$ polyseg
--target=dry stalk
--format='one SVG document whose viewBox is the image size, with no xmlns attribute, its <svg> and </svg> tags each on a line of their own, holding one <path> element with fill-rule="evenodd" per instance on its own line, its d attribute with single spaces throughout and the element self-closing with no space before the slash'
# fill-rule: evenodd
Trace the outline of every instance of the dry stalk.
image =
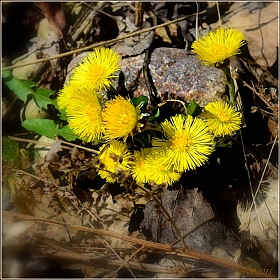
<svg viewBox="0 0 280 280">
<path fill-rule="evenodd" d="M 266 163 L 262 173 L 262 175 L 259 182 L 258 186 L 255 193 L 252 193 L 253 198 L 254 200 L 252 201 L 255 201 L 255 199 L 258 193 L 260 187 L 262 183 L 263 179 L 265 175 L 266 170 L 268 166 L 269 161 L 272 154 L 272 152 L 278 138 L 279 137 L 275 137 L 272 147 L 271 146 L 270 152 L 266 161 Z M 248 211 L 248 220 L 250 219 L 250 215 L 253 207 L 253 203 L 252 203 Z"/>
<path fill-rule="evenodd" d="M 238 271 L 242 269 L 246 269 L 248 268 L 239 264 L 220 258 L 195 251 L 187 250 L 183 248 L 179 248 L 166 244 L 157 243 L 140 239 L 108 230 L 100 229 L 96 229 L 82 226 L 67 224 L 67 227 L 70 229 L 94 234 L 107 236 L 120 239 L 124 241 L 140 245 L 154 250 L 161 251 L 165 254 L 175 255 L 195 260 L 217 265 Z M 17 220 L 24 221 L 32 221 L 36 222 L 50 225 L 54 225 L 62 227 L 66 227 L 66 224 L 61 222 L 47 219 L 40 218 L 23 214 L 16 213 L 12 213 L 7 211 L 2 211 L 3 218 L 13 218 Z M 270 278 L 275 276 L 270 274 L 263 274 L 259 276 L 261 277 Z M 95 257 L 93 253 L 90 258 L 89 255 L 83 255 L 89 260 Z M 123 264 L 118 261 L 118 265 Z M 137 263 L 138 267 L 142 265 Z M 79 257 L 83 256 L 79 253 Z M 69 257 L 74 256 L 70 254 Z M 58 252 L 59 255 L 62 252 Z"/>
<path fill-rule="evenodd" d="M 159 106 L 157 107 L 164 106 L 162 105 L 166 104 L 166 102 L 178 102 L 182 104 L 184 108 L 186 115 L 188 115 L 188 113 L 185 103 L 183 101 L 175 99 L 169 99 L 167 100 L 166 100 L 163 102 L 157 105 Z"/>
<path fill-rule="evenodd" d="M 146 247 L 144 246 L 143 246 L 139 248 L 125 260 L 121 266 L 119 266 L 117 270 L 116 270 L 107 277 L 111 278 L 114 277 L 121 268 L 127 263 L 135 256 L 143 249 Z"/>
<path fill-rule="evenodd" d="M 16 174 L 23 174 L 31 177 L 37 180 L 42 181 L 48 184 L 52 184 L 56 186 L 57 187 L 59 187 L 57 183 L 54 181 L 47 180 L 39 177 L 30 173 L 26 172 L 22 170 L 11 168 L 12 171 L 15 171 Z"/>
<path fill-rule="evenodd" d="M 253 190 L 253 188 L 250 174 L 249 167 L 247 160 L 247 158 L 245 150 L 245 146 L 243 140 L 242 132 L 243 131 L 239 130 L 242 147 L 244 159 L 245 161 L 245 167 L 247 172 L 249 184 L 250 189 L 252 197 L 252 203 L 251 208 L 254 205 L 257 217 L 262 228 L 263 230 L 263 223 L 262 225 L 261 221 L 257 208 L 257 206 Z M 250 222 L 250 214 L 248 217 L 248 220 L 246 224 L 248 229 Z"/>
<path fill-rule="evenodd" d="M 33 237 L 42 244 L 47 245 L 47 250 L 46 248 L 44 252 L 57 258 L 72 260 L 83 263 L 89 263 L 89 265 L 95 260 L 100 264 L 112 266 L 120 266 L 114 273 L 115 273 L 121 268 L 128 262 L 131 268 L 144 271 L 158 273 L 163 273 L 174 274 L 179 272 L 183 273 L 183 272 L 187 273 L 187 271 L 184 271 L 183 268 L 165 266 L 152 264 L 141 263 L 133 262 L 129 261 L 131 257 L 123 263 L 121 259 L 117 260 L 113 260 L 109 258 L 109 257 L 105 259 L 101 257 L 95 253 L 85 253 L 75 249 L 71 247 L 56 241 L 40 235 L 34 234 L 33 233 Z M 131 255 L 133 256 L 140 251 L 143 246 L 137 250 Z M 103 249 L 108 250 L 105 248 L 97 248 L 98 250 Z M 130 272 L 134 275 L 131 269 Z"/>
<path fill-rule="evenodd" d="M 156 203 L 162 210 L 168 219 L 175 230 L 180 240 L 184 246 L 187 251 L 188 249 L 188 248 L 185 242 L 183 237 L 181 235 L 179 230 L 169 213 L 160 201 L 155 195 L 153 195 L 153 199 Z M 144 192 L 148 194 L 149 192 L 144 188 L 136 184 L 135 184 L 138 188 L 142 189 Z"/>
<path fill-rule="evenodd" d="M 199 9 L 199 5 L 197 1 L 196 2 L 197 11 L 196 14 L 196 22 L 195 20 L 196 24 L 195 26 L 196 26 L 195 40 L 198 40 L 199 35 L 198 26 L 198 19 Z"/>
<path fill-rule="evenodd" d="M 222 22 L 220 12 L 219 6 L 219 2 L 217 1 L 216 1 L 217 15 L 218 13 L 219 24 L 220 28 L 222 26 Z"/>
<path fill-rule="evenodd" d="M 103 241 L 106 245 L 113 253 L 122 263 L 123 264 L 119 267 L 121 267 L 125 265 L 128 270 L 134 278 L 137 278 L 130 268 L 130 264 L 123 260 L 115 250 L 111 246 L 105 239 L 102 239 L 102 243 Z"/>
<path fill-rule="evenodd" d="M 198 225 L 192 229 L 187 232 L 187 233 L 182 236 L 182 238 L 185 238 L 186 237 L 191 233 L 197 229 L 201 226 L 214 219 L 215 217 L 216 219 L 216 215 L 215 215 L 211 217 Z M 178 240 L 171 244 L 173 246 L 180 242 L 181 241 L 179 238 Z"/>
<path fill-rule="evenodd" d="M 91 49 L 103 46 L 107 46 L 111 45 L 115 43 L 131 37 L 134 36 L 140 35 L 140 34 L 152 31 L 158 28 L 166 26 L 186 19 L 190 17 L 194 16 L 197 14 L 202 14 L 206 12 L 207 11 L 201 11 L 203 12 L 196 13 L 189 15 L 170 21 L 148 28 L 138 31 L 132 32 L 127 35 L 117 38 L 103 42 L 101 42 L 95 43 L 89 46 L 84 47 L 67 52 L 55 56 L 39 59 L 35 61 L 27 63 L 20 65 L 16 65 L 5 67 L 2 68 L 2 71 L 11 70 L 17 68 L 26 66 L 42 62 L 50 61 L 51 60 L 65 57 L 74 54 L 81 52 L 87 51 Z"/>
<path fill-rule="evenodd" d="M 12 136 L 8 136 L 10 139 L 21 142 L 29 143 L 45 146 L 52 146 L 53 144 L 54 143 L 49 143 L 35 140 L 31 139 L 26 139 Z M 59 140 L 62 141 L 60 142 L 66 144 L 70 146 L 79 148 L 84 150 L 95 154 L 99 154 L 99 151 L 85 147 L 69 142 L 63 140 Z M 61 145 L 62 148 L 70 150 L 72 149 L 66 146 Z"/>
<path fill-rule="evenodd" d="M 265 100 L 255 89 L 243 80 L 240 78 L 242 81 L 244 85 L 245 86 L 247 87 L 262 100 L 267 106 L 269 108 L 273 111 L 274 115 L 277 115 L 271 107 L 268 101 Z"/>
<path fill-rule="evenodd" d="M 19 142 L 31 143 L 32 144 L 46 146 L 50 146 L 50 147 L 54 144 L 52 143 L 51 143 L 40 141 L 35 140 L 31 139 L 26 139 L 18 137 L 12 136 L 7 136 L 11 139 Z M 66 146 L 61 146 L 62 148 L 70 150 L 72 148 L 70 148 Z"/>
</svg>

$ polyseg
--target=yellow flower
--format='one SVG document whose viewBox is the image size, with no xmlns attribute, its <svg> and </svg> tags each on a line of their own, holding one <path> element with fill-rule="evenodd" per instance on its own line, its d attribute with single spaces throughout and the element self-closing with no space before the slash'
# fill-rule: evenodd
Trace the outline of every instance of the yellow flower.
<svg viewBox="0 0 280 280">
<path fill-rule="evenodd" d="M 202 60 L 205 65 L 212 66 L 218 66 L 224 62 L 228 58 L 241 53 L 240 47 L 247 43 L 244 40 L 244 35 L 240 31 L 236 29 L 220 27 L 220 28 L 214 31 L 210 31 L 207 35 L 201 37 L 197 40 L 193 42 L 192 47 L 193 48 L 192 52 L 196 53 L 201 61 Z"/>
<path fill-rule="evenodd" d="M 151 148 L 143 148 L 145 149 L 141 149 L 141 151 L 134 151 L 134 160 L 132 165 L 132 169 L 131 173 L 133 178 L 138 183 L 146 183 L 147 181 L 147 174 L 149 166 L 147 166 L 146 158 L 149 153 L 151 152 Z"/>
<path fill-rule="evenodd" d="M 236 112 L 233 106 L 222 101 L 217 101 L 215 102 L 211 102 L 206 105 L 204 111 L 203 116 L 205 117 L 205 121 L 208 126 L 210 131 L 216 136 L 220 136 L 231 135 L 235 131 L 240 129 L 241 123 L 241 117 L 240 113 Z"/>
<path fill-rule="evenodd" d="M 173 170 L 171 170 L 165 160 L 166 156 L 166 152 L 152 151 L 148 156 L 147 154 L 146 163 L 146 177 L 148 182 L 153 182 L 158 185 L 162 184 L 171 185 L 175 182 L 179 180 L 182 174 Z"/>
<path fill-rule="evenodd" d="M 69 84 L 66 86 L 64 86 L 62 90 L 60 90 L 57 100 L 57 103 L 60 109 L 61 110 L 67 107 L 69 103 L 73 102 L 71 101 L 73 97 L 73 96 L 77 95 L 77 89 Z"/>
<path fill-rule="evenodd" d="M 74 69 L 73 74 L 70 81 L 73 85 L 83 86 L 85 84 L 91 89 L 95 91 L 100 91 L 109 88 L 112 83 L 111 79 L 117 77 L 114 73 L 120 70 L 121 66 L 120 64 L 121 56 L 111 49 L 102 47 L 101 49 L 96 49 L 85 58 L 83 60 L 81 64 Z"/>
<path fill-rule="evenodd" d="M 181 115 L 176 115 L 175 117 L 171 117 L 171 121 L 166 120 L 161 125 L 167 139 L 156 138 L 152 140 L 152 145 L 165 152 L 165 156 L 162 160 L 162 163 L 167 165 L 168 168 L 180 172 L 195 169 L 205 163 L 212 151 L 213 140 L 208 128 L 202 119 L 193 118 L 192 116 L 188 115 L 186 119 Z"/>
<path fill-rule="evenodd" d="M 132 156 L 128 149 L 127 144 L 120 141 L 114 140 L 107 144 L 103 145 L 100 149 L 99 159 L 101 164 L 97 174 L 99 174 L 101 178 L 106 179 L 107 182 L 112 183 L 116 181 L 116 177 L 113 175 L 117 173 L 119 169 L 123 171 L 127 171 L 130 170 L 130 165 L 132 161 Z"/>
<path fill-rule="evenodd" d="M 98 98 L 98 95 L 83 87 L 72 87 L 70 84 L 64 88 L 59 96 L 57 101 L 60 108 L 66 108 L 66 114 L 68 123 L 73 132 L 85 141 L 88 142 L 94 141 L 102 139 L 103 135 L 103 128 L 101 115 L 102 109 L 100 102 Z"/>
<path fill-rule="evenodd" d="M 136 130 L 140 132 L 140 127 L 141 129 L 142 124 L 138 122 L 142 117 L 141 112 L 139 108 L 134 106 L 129 99 L 126 99 L 118 95 L 116 98 L 109 101 L 105 104 L 105 109 L 103 110 L 102 117 L 104 125 L 105 131 L 105 137 L 111 140 L 114 139 L 124 137 L 124 141 L 129 135 L 133 136 L 133 131 Z"/>
</svg>

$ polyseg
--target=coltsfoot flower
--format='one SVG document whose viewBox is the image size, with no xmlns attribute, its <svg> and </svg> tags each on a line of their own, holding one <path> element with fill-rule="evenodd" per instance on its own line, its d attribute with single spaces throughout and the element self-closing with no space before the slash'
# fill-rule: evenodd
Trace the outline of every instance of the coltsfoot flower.
<svg viewBox="0 0 280 280">
<path fill-rule="evenodd" d="M 118 77 L 114 73 L 120 70 L 121 66 L 120 64 L 121 56 L 117 54 L 113 49 L 107 48 L 102 47 L 95 50 L 83 59 L 82 63 L 73 70 L 73 74 L 70 81 L 73 85 L 82 86 L 86 84 L 91 90 L 95 91 L 99 91 L 104 90 L 109 88 L 112 83 L 111 79 Z"/>
<path fill-rule="evenodd" d="M 171 117 L 170 121 L 166 120 L 161 125 L 164 133 L 167 139 L 156 138 L 152 140 L 152 145 L 161 151 L 165 151 L 165 155 L 162 159 L 162 163 L 167 165 L 168 168 L 178 172 L 183 172 L 187 170 L 193 170 L 202 165 L 208 160 L 208 156 L 212 153 L 213 138 L 209 132 L 208 127 L 202 119 L 194 118 L 189 115 L 186 118 L 182 115 L 176 115 L 175 117 Z"/>
<path fill-rule="evenodd" d="M 133 160 L 131 173 L 133 178 L 138 183 L 146 183 L 148 180 L 147 176 L 149 167 L 147 164 L 147 160 L 146 159 L 147 155 L 151 152 L 151 148 L 142 148 L 141 151 L 139 151 L 135 150 L 134 153 L 134 160 Z"/>
<path fill-rule="evenodd" d="M 241 125 L 241 117 L 240 113 L 235 111 L 234 107 L 227 103 L 222 101 L 217 101 L 215 102 L 210 102 L 205 106 L 203 116 L 205 117 L 205 121 L 208 126 L 210 131 L 212 132 L 214 136 L 223 136 L 232 134 L 236 131 L 240 129 Z"/>
<path fill-rule="evenodd" d="M 116 179 L 114 175 L 118 172 L 118 170 L 126 171 L 130 170 L 130 165 L 132 162 L 132 155 L 128 149 L 127 144 L 117 140 L 113 140 L 108 143 L 103 145 L 100 149 L 99 159 L 101 164 L 98 172 L 101 178 L 106 179 L 106 181 L 110 183 L 115 183 Z"/>
<path fill-rule="evenodd" d="M 171 185 L 175 182 L 179 180 L 182 174 L 182 173 L 170 169 L 170 166 L 166 160 L 165 161 L 167 152 L 163 152 L 155 151 L 153 148 L 153 151 L 147 155 L 146 162 L 147 169 L 146 174 L 147 183 L 148 182 L 152 182 L 158 185 L 162 184 Z"/>
<path fill-rule="evenodd" d="M 166 166 L 168 165 L 162 162 L 165 156 L 165 152 L 160 152 L 154 148 L 145 148 L 140 151 L 134 151 L 134 159 L 131 172 L 133 179 L 135 179 L 136 183 L 145 183 L 152 182 L 159 185 L 162 184 L 170 185 L 175 182 L 179 180 L 181 176 L 181 173 L 171 170 Z"/>
<path fill-rule="evenodd" d="M 65 86 L 60 90 L 57 100 L 57 104 L 60 110 L 62 110 L 66 108 L 72 101 L 72 99 L 76 94 L 77 96 L 77 89 L 69 84 Z"/>
<path fill-rule="evenodd" d="M 243 33 L 236 29 L 221 27 L 214 31 L 215 32 L 211 31 L 206 35 L 199 38 L 193 42 L 192 47 L 192 52 L 197 53 L 198 57 L 205 65 L 210 66 L 220 66 L 228 58 L 241 53 L 240 47 L 247 43 L 243 40 L 245 39 Z"/>
<path fill-rule="evenodd" d="M 142 117 L 140 108 L 136 107 L 132 104 L 130 100 L 120 96 L 113 99 L 108 101 L 105 105 L 105 109 L 103 110 L 102 117 L 105 130 L 105 137 L 110 140 L 123 137 L 125 141 L 129 135 L 133 136 L 133 131 L 135 130 L 139 132 L 142 125 L 139 121 Z"/>
<path fill-rule="evenodd" d="M 65 87 L 61 94 L 58 97 L 57 101 L 58 105 L 61 109 L 66 108 L 66 112 L 67 120 L 71 129 L 72 129 L 74 133 L 86 142 L 89 142 L 99 140 L 103 138 L 103 128 L 101 115 L 102 111 L 102 108 L 97 94 L 91 92 L 88 88 L 80 87 L 74 87 L 69 84 L 69 85 Z"/>
</svg>

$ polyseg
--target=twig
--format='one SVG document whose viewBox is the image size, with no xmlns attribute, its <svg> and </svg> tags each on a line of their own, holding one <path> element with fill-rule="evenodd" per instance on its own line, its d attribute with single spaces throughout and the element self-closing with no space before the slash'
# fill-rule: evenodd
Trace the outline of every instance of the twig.
<svg viewBox="0 0 280 280">
<path fill-rule="evenodd" d="M 67 144 L 71 146 L 79 148 L 84 150 L 87 151 L 97 154 L 101 153 L 100 152 L 96 150 L 85 147 L 69 142 L 62 140 L 61 141 L 62 143 Z"/>
<path fill-rule="evenodd" d="M 46 146 L 52 146 L 53 144 L 51 143 L 43 142 L 35 140 L 30 139 L 26 139 L 12 136 L 7 136 L 11 139 L 16 141 L 29 143 L 41 145 Z M 69 142 L 62 140 L 60 140 L 61 142 L 62 143 L 75 147 L 82 149 L 86 151 L 91 152 L 95 154 L 99 154 L 99 151 L 85 147 Z M 72 149 L 66 146 L 61 145 L 62 148 L 70 150 Z"/>
<path fill-rule="evenodd" d="M 143 33 L 152 31 L 158 28 L 166 26 L 177 22 L 182 21 L 197 14 L 202 14 L 206 12 L 207 11 L 201 11 L 203 12 L 196 13 L 189 15 L 170 21 L 148 28 L 139 31 L 131 32 L 130 34 L 117 38 L 103 42 L 100 42 L 92 44 L 92 45 L 77 49 L 67 52 L 54 56 L 46 58 L 39 59 L 35 61 L 27 63 L 20 65 L 16 65 L 5 67 L 2 68 L 2 71 L 10 70 L 13 69 L 30 65 L 55 59 L 61 58 L 74 54 L 81 52 L 83 52 L 98 47 L 111 45 L 115 43 L 131 37 L 134 36 L 139 35 Z"/>
<path fill-rule="evenodd" d="M 11 170 L 15 171 L 17 173 L 26 175 L 31 177 L 37 180 L 38 180 L 42 181 L 46 183 L 55 185 L 57 187 L 59 186 L 53 182 L 43 179 L 30 173 L 26 172 L 22 170 L 16 169 L 11 168 Z"/>
<path fill-rule="evenodd" d="M 118 266 L 122 266 L 121 264 L 122 260 L 113 260 L 109 258 L 104 259 L 95 253 L 85 253 L 78 250 L 76 246 L 74 250 L 72 247 L 60 243 L 52 239 L 52 240 L 44 236 L 43 237 L 36 234 L 32 234 L 32 235 L 40 245 L 43 244 L 48 246 L 48 250 L 52 249 L 56 251 L 46 252 L 44 253 L 50 254 L 57 258 L 61 258 L 75 261 L 85 263 L 83 262 L 87 262 L 90 264 L 94 260 L 98 261 L 98 265 L 102 264 L 105 265 Z M 172 266 L 164 266 L 160 265 L 130 262 L 132 269 L 154 272 L 155 273 L 161 273 L 174 274 L 180 270 L 180 273 L 188 273 L 185 269 Z M 95 248 L 98 250 L 109 250 L 106 248 Z M 141 248 L 137 249 L 135 253 L 140 251 Z M 105 269 L 107 268 L 103 266 Z"/>
<path fill-rule="evenodd" d="M 144 3 L 142 2 L 135 2 L 135 19 L 134 23 L 136 27 L 141 27 L 143 24 L 144 8 Z"/>
<path fill-rule="evenodd" d="M 255 194 L 252 193 L 252 194 L 254 198 L 254 201 L 256 197 L 260 187 L 262 183 L 263 177 L 264 179 L 265 174 L 270 158 L 272 154 L 273 149 L 276 143 L 278 136 L 276 136 L 273 143 L 272 148 L 271 146 L 270 152 L 268 156 L 268 160 L 267 158 L 266 163 L 261 177 L 257 188 Z M 249 217 L 253 206 L 253 203 L 252 203 L 248 212 L 249 212 Z"/>
<path fill-rule="evenodd" d="M 188 249 L 188 248 L 182 236 L 181 235 L 179 230 L 169 213 L 163 205 L 158 199 L 155 195 L 153 195 L 153 199 L 162 210 L 167 217 L 171 224 L 175 230 L 180 240 L 184 246 L 187 251 Z M 135 184 L 138 188 L 142 189 L 144 192 L 149 193 L 146 189 L 137 184 Z"/>
<path fill-rule="evenodd" d="M 215 214 L 214 216 L 213 216 L 206 220 L 201 223 L 187 232 L 187 233 L 182 236 L 184 238 L 186 237 L 191 233 L 203 225 L 217 217 Z M 172 243 L 171 245 L 173 246 L 180 242 L 181 241 L 179 238 L 178 240 Z"/>
<path fill-rule="evenodd" d="M 240 136 L 243 152 L 245 163 L 245 167 L 247 172 L 249 184 L 252 197 L 253 202 L 252 203 L 251 208 L 253 204 L 255 206 L 256 214 L 258 218 L 260 224 L 263 228 L 263 226 L 260 219 L 257 208 L 257 204 L 256 203 L 254 194 L 253 190 L 252 183 L 250 175 L 249 166 L 247 161 L 247 157 L 246 155 L 244 142 L 243 141 L 242 132 L 240 129 Z M 247 227 L 249 226 L 250 218 L 250 213 L 248 216 Z"/>
<path fill-rule="evenodd" d="M 166 100 L 163 102 L 157 105 L 159 106 L 157 107 L 164 106 L 162 105 L 166 104 L 166 102 L 178 102 L 182 104 L 186 113 L 187 116 L 188 114 L 187 109 L 184 102 L 180 100 L 174 99 L 169 99 L 167 100 Z"/>
<path fill-rule="evenodd" d="M 219 2 L 217 0 L 216 4 L 218 16 L 219 21 L 219 25 L 221 28 L 222 24 L 220 12 L 219 6 Z"/>
<path fill-rule="evenodd" d="M 245 86 L 247 87 L 261 99 L 268 107 L 269 108 L 273 111 L 274 115 L 276 115 L 272 108 L 270 106 L 269 102 L 266 101 L 257 91 L 243 80 L 240 78 Z"/>
<path fill-rule="evenodd" d="M 157 198 L 154 194 L 153 197 L 154 200 L 162 210 L 167 217 L 170 222 L 175 230 L 179 238 L 187 251 L 188 249 L 188 247 L 185 242 L 183 237 L 181 235 L 178 229 L 178 228 L 172 218 L 169 213 L 159 200 Z"/>
<path fill-rule="evenodd" d="M 114 254 L 122 263 L 123 261 L 123 265 L 124 265 L 128 262 L 124 262 L 124 261 L 119 255 L 110 245 L 105 239 L 102 239 L 102 243 L 103 241 L 106 245 Z M 134 278 L 137 278 L 135 275 L 127 265 L 126 266 L 126 267 L 131 274 Z M 128 264 L 129 266 L 129 263 Z"/>
<path fill-rule="evenodd" d="M 55 258 L 65 259 L 70 260 L 81 263 L 85 263 L 93 267 L 97 266 L 106 269 L 106 266 L 120 266 L 122 261 L 105 258 L 99 258 L 95 253 L 88 254 L 84 253 L 82 254 L 76 253 L 71 253 L 60 251 L 55 252 L 51 252 L 51 255 Z M 154 264 L 144 263 L 130 262 L 131 268 L 135 270 L 156 273 L 187 275 L 189 269 L 182 267 L 166 266 Z"/>
<path fill-rule="evenodd" d="M 196 13 L 196 22 L 195 20 L 196 24 L 196 32 L 195 35 L 196 33 L 195 38 L 197 41 L 199 36 L 198 27 L 198 20 L 199 6 L 198 2 L 196 1 L 197 12 Z"/>
<path fill-rule="evenodd" d="M 83 5 L 85 5 L 92 10 L 97 12 L 100 13 L 101 13 L 117 21 L 122 22 L 120 19 L 117 19 L 119 18 L 111 15 L 111 14 L 104 12 L 104 11 L 93 7 L 89 4 L 85 2 L 82 2 Z"/>
<path fill-rule="evenodd" d="M 117 272 L 128 262 L 137 254 L 143 249 L 146 247 L 144 246 L 142 246 L 139 248 L 124 261 L 121 266 L 119 266 L 117 270 L 115 270 L 112 274 L 112 278 L 115 274 L 116 275 Z"/>
<path fill-rule="evenodd" d="M 239 271 L 239 270 L 248 268 L 239 264 L 220 258 L 195 251 L 187 250 L 179 248 L 166 244 L 157 243 L 140 239 L 108 230 L 92 228 L 77 225 L 67 224 L 68 228 L 74 230 L 91 233 L 99 235 L 103 235 L 108 236 L 119 239 L 136 244 L 149 248 L 162 251 L 166 254 L 170 254 L 184 257 L 192 259 L 199 261 L 203 261 L 221 266 Z M 64 227 L 66 226 L 64 223 L 58 221 L 41 218 L 36 217 L 23 214 L 16 213 L 12 213 L 7 211 L 2 211 L 2 217 L 10 217 L 18 219 L 21 221 L 25 220 L 37 222 Z M 262 274 L 261 277 L 273 277 L 273 275 L 269 274 Z"/>
<path fill-rule="evenodd" d="M 52 143 L 44 142 L 30 139 L 26 139 L 12 136 L 8 136 L 10 139 L 20 142 L 30 143 L 44 146 L 50 146 L 50 147 L 54 144 Z M 66 146 L 61 146 L 62 148 L 71 150 L 72 149 Z"/>
</svg>

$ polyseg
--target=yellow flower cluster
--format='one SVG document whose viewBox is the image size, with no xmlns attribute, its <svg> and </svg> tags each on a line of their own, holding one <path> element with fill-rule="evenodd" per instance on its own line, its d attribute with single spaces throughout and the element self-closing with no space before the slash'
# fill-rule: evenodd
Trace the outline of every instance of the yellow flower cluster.
<svg viewBox="0 0 280 280">
<path fill-rule="evenodd" d="M 157 125 L 158 131 L 162 131 L 162 137 L 150 137 L 150 147 L 138 147 L 134 142 L 135 135 L 141 133 L 141 129 L 145 123 L 144 131 L 149 129 L 148 120 L 141 120 L 145 114 L 141 113 L 140 105 L 136 107 L 129 98 L 125 98 L 119 95 L 106 101 L 101 92 L 111 87 L 115 74 L 120 68 L 120 56 L 111 49 L 101 48 L 96 50 L 83 60 L 81 64 L 76 68 L 70 81 L 60 92 L 57 101 L 58 107 L 66 113 L 67 120 L 74 133 L 86 142 L 102 140 L 105 144 L 100 147 L 97 166 L 99 175 L 109 183 L 113 183 L 117 180 L 119 172 L 127 172 L 139 184 L 151 183 L 169 185 L 179 180 L 184 171 L 194 170 L 207 162 L 213 150 L 215 138 L 233 134 L 236 130 L 240 129 L 241 117 L 230 104 L 221 101 L 213 102 L 206 105 L 202 114 L 196 117 L 189 115 L 177 114 Z M 235 30 L 221 29 L 200 39 L 193 44 L 194 51 L 208 65 L 220 63 L 234 54 L 238 53 L 238 49 L 243 43 L 243 37 Z M 126 141 L 130 135 L 133 141 Z"/>
<path fill-rule="evenodd" d="M 142 116 L 139 108 L 134 106 L 129 99 L 119 96 L 106 102 L 100 92 L 109 88 L 112 84 L 112 78 L 117 77 L 113 74 L 120 69 L 120 56 L 112 50 L 107 48 L 96 49 L 96 50 L 83 60 L 81 64 L 75 69 L 69 83 L 61 91 L 57 99 L 57 104 L 61 110 L 65 109 L 68 122 L 70 127 L 75 133 L 78 136 L 86 142 L 91 142 L 103 139 L 110 140 L 120 138 L 126 139 L 129 135 L 133 136 L 133 131 L 140 131 L 141 124 L 139 121 Z"/>
</svg>

